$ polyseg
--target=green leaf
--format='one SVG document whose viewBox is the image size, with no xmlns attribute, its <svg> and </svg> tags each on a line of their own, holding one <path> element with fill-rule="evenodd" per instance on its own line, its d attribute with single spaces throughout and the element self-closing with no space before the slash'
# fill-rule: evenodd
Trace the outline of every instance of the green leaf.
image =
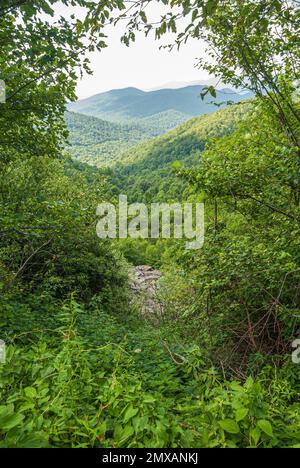
<svg viewBox="0 0 300 468">
<path fill-rule="evenodd" d="M 40 0 L 40 5 L 44 12 L 49 15 L 52 16 L 54 15 L 54 11 L 47 2 L 48 1 L 43 0 L 41 2 Z"/>
<path fill-rule="evenodd" d="M 272 426 L 270 422 L 266 420 L 262 420 L 258 421 L 258 427 L 266 434 L 270 437 L 273 437 L 273 431 Z"/>
<path fill-rule="evenodd" d="M 10 405 L 1 405 L 0 408 L 0 426 L 2 421 L 2 420 L 8 416 L 12 414 L 13 414 L 14 408 L 13 404 L 8 404 Z"/>
<path fill-rule="evenodd" d="M 146 395 L 143 400 L 144 403 L 155 403 L 156 399 L 152 396 L 150 395 Z"/>
<path fill-rule="evenodd" d="M 222 429 L 231 434 L 238 434 L 240 431 L 240 429 L 236 421 L 235 421 L 231 419 L 225 419 L 219 422 L 219 423 Z"/>
<path fill-rule="evenodd" d="M 145 12 L 144 11 L 140 11 L 140 16 L 142 20 L 146 25 L 147 22 L 147 17 Z"/>
<path fill-rule="evenodd" d="M 104 422 L 103 422 L 98 426 L 97 427 L 97 434 L 100 435 L 105 434 L 107 429 L 107 425 L 105 420 Z"/>
<path fill-rule="evenodd" d="M 253 441 L 255 446 L 257 446 L 258 443 L 261 435 L 261 432 L 259 428 L 258 427 L 256 428 L 251 428 L 250 431 L 250 437 Z"/>
<path fill-rule="evenodd" d="M 244 419 L 247 415 L 249 411 L 247 408 L 241 408 L 236 411 L 236 421 L 238 422 Z"/>
<path fill-rule="evenodd" d="M 120 441 L 122 441 L 123 442 L 134 434 L 134 430 L 132 426 L 129 423 L 122 431 L 120 434 Z"/>
<path fill-rule="evenodd" d="M 124 423 L 126 423 L 131 419 L 137 414 L 139 410 L 137 408 L 133 408 L 133 407 L 134 406 L 130 405 L 125 414 L 124 419 L 123 418 Z"/>
<path fill-rule="evenodd" d="M 8 416 L 1 421 L 0 424 L 0 429 L 7 431 L 11 429 L 19 424 L 23 421 L 24 417 L 24 415 L 20 414 L 15 414 Z"/>
<path fill-rule="evenodd" d="M 48 446 L 48 437 L 46 433 L 42 432 L 38 432 L 38 433 L 29 434 L 23 438 L 22 437 L 18 443 L 18 447 L 21 448 L 44 448 Z"/>
<path fill-rule="evenodd" d="M 37 395 L 36 389 L 33 387 L 26 387 L 24 390 L 26 397 L 31 398 L 35 398 Z"/>
</svg>

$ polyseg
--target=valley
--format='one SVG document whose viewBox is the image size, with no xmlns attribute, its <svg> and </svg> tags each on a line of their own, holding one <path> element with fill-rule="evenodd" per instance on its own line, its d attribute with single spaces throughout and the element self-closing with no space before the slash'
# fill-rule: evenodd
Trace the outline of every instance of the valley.
<svg viewBox="0 0 300 468">
<path fill-rule="evenodd" d="M 70 133 L 69 140 L 71 145 L 70 150 L 73 156 L 79 161 L 99 167 L 109 167 L 127 159 L 130 163 L 130 148 L 134 148 L 138 144 L 165 133 L 197 116 L 216 112 L 219 106 L 224 107 L 229 99 L 231 103 L 248 100 L 252 93 L 240 94 L 228 89 L 218 91 L 216 99 L 205 98 L 202 102 L 200 95 L 205 86 L 188 86 L 184 88 L 160 90 L 150 92 L 146 92 L 133 88 L 121 90 L 115 90 L 85 99 L 69 105 L 69 111 L 65 117 Z"/>
</svg>

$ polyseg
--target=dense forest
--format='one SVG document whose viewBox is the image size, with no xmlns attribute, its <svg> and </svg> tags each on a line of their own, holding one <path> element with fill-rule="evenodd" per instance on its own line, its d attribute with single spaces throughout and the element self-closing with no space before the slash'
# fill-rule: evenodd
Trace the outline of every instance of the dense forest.
<svg viewBox="0 0 300 468">
<path fill-rule="evenodd" d="M 90 164 L 101 168 L 110 166 L 114 163 L 131 147 L 137 145 L 138 142 L 151 138 L 153 135 L 150 129 L 134 124 L 120 124 L 102 120 L 97 118 L 71 112 L 67 112 L 65 116 L 66 123 L 70 132 L 69 137 L 70 150 L 74 159 L 84 163 Z"/>
<path fill-rule="evenodd" d="M 70 15 L 57 16 L 58 0 L 0 2 L 0 78 L 5 84 L 5 95 L 0 101 L 0 448 L 125 448 L 300 448 L 300 241 L 299 237 L 300 211 L 300 10 L 298 1 L 264 0 L 157 0 L 163 10 L 158 21 L 151 22 L 146 13 L 152 2 L 141 0 L 128 3 L 121 0 L 63 0 L 64 7 L 70 7 Z M 93 66 L 85 54 L 106 48 L 105 26 L 124 23 L 123 44 L 129 47 L 138 37 L 137 31 L 155 35 L 158 44 L 170 32 L 175 36 L 170 47 L 188 47 L 189 37 L 206 42 L 207 54 L 197 65 L 234 89 L 246 89 L 248 99 L 228 102 L 190 120 L 178 110 L 157 110 L 147 117 L 112 122 L 106 117 L 69 112 L 76 103 L 76 85 L 82 73 L 91 73 Z M 98 239 L 96 207 L 102 202 L 117 203 L 120 194 L 127 194 L 129 202 L 174 202 L 205 203 L 205 243 L 200 250 L 186 250 L 185 239 Z M 160 270 L 156 296 L 158 308 L 148 314 L 132 286 L 134 268 L 142 265 Z M 212 86 L 202 88 L 199 104 L 216 99 L 218 91 Z M 74 6 L 79 6 L 86 12 L 82 20 L 71 13 Z M 183 16 L 187 25 L 181 30 Z"/>
<path fill-rule="evenodd" d="M 223 107 L 229 104 L 239 103 L 252 97 L 251 93 L 238 93 L 228 89 L 223 89 L 216 92 L 216 97 L 212 99 L 206 98 L 204 103 L 199 98 L 205 87 L 201 86 L 188 86 L 178 90 L 165 90 L 146 93 L 133 88 L 121 90 L 114 90 L 108 93 L 102 93 L 85 100 L 80 100 L 67 106 L 71 111 L 66 113 L 65 118 L 69 131 L 70 152 L 75 159 L 100 168 L 113 166 L 121 159 L 128 149 L 136 146 L 139 141 L 146 141 L 155 136 L 161 135 L 198 115 L 215 112 L 217 108 Z"/>
<path fill-rule="evenodd" d="M 129 122 L 117 123 L 93 117 L 88 115 L 71 112 L 65 113 L 65 119 L 69 132 L 69 136 L 68 141 L 70 146 L 68 149 L 73 159 L 101 168 L 114 166 L 129 149 L 135 146 L 142 141 L 146 141 L 153 137 L 164 133 L 189 119 L 187 115 L 170 110 L 140 120 L 138 123 L 130 119 Z"/>
</svg>

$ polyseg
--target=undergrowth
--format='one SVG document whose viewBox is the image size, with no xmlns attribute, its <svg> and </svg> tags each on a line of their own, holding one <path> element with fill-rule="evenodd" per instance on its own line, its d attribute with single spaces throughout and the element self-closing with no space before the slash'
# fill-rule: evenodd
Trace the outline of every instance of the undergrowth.
<svg viewBox="0 0 300 468">
<path fill-rule="evenodd" d="M 0 447 L 236 447 L 282 447 L 299 446 L 300 432 L 299 367 L 287 364 L 281 369 L 266 366 L 256 378 L 249 377 L 246 382 L 224 380 L 221 372 L 213 367 L 197 346 L 184 347 L 174 335 L 170 342 L 166 331 L 141 322 L 133 317 L 121 320 L 96 308 L 85 310 L 72 295 L 60 308 L 52 304 L 57 316 L 55 321 L 48 314 L 48 325 L 38 312 L 37 303 L 34 312 L 32 304 L 23 308 L 22 333 L 7 331 L 6 338 L 8 344 L 6 365 L 0 365 Z M 29 317 L 26 323 L 26 309 Z"/>
</svg>

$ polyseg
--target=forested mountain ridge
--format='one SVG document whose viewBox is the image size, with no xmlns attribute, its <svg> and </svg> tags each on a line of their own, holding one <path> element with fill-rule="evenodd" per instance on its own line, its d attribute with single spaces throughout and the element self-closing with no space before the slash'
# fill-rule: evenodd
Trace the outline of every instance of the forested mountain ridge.
<svg viewBox="0 0 300 468">
<path fill-rule="evenodd" d="M 132 164 L 147 163 L 147 160 L 153 171 L 167 162 L 176 161 L 176 154 L 178 160 L 187 158 L 193 149 L 204 149 L 206 143 L 213 137 L 217 138 L 234 130 L 239 122 L 246 117 L 247 113 L 251 108 L 251 102 L 244 102 L 238 105 L 230 106 L 212 113 L 193 118 L 175 128 L 163 135 L 142 144 L 135 148 L 137 150 L 131 150 L 122 157 L 122 162 L 127 165 Z M 170 151 L 165 155 L 166 147 Z M 186 151 L 185 142 L 188 146 L 188 151 Z M 150 150 L 148 154 L 146 148 Z"/>
<path fill-rule="evenodd" d="M 77 113 L 67 112 L 65 115 L 65 119 L 68 126 L 73 143 L 80 146 L 90 145 L 96 143 L 102 143 L 108 141 L 117 141 L 133 139 L 138 140 L 152 135 L 150 134 L 144 135 L 145 131 L 137 124 L 121 124 L 109 122 L 95 117 Z"/>
<path fill-rule="evenodd" d="M 106 167 L 116 164 L 123 156 L 129 148 L 134 147 L 137 143 L 165 133 L 196 116 L 217 112 L 218 106 L 223 107 L 230 103 L 246 100 L 252 93 L 240 94 L 227 89 L 217 91 L 216 99 L 206 97 L 202 102 L 200 95 L 205 86 L 188 86 L 180 89 L 166 89 L 149 92 L 145 92 L 135 88 L 129 88 L 111 91 L 99 94 L 90 98 L 73 103 L 68 106 L 71 111 L 66 113 L 65 119 L 70 131 L 69 139 L 71 146 L 71 152 L 73 156 L 83 162 L 100 167 Z"/>
<path fill-rule="evenodd" d="M 226 134 L 230 134 L 247 115 L 251 108 L 251 102 L 246 101 L 236 105 L 227 107 L 213 113 L 193 118 L 163 135 L 145 142 L 138 144 L 123 154 L 118 163 L 111 172 L 114 182 L 124 191 L 134 198 L 148 201 L 160 199 L 165 201 L 181 199 L 185 184 L 175 176 L 172 170 L 173 163 L 178 162 L 188 165 L 199 163 L 203 151 L 212 138 L 219 138 Z"/>
<path fill-rule="evenodd" d="M 65 120 L 69 130 L 69 136 L 68 140 L 70 145 L 68 148 L 73 158 L 89 164 L 101 167 L 112 165 L 119 159 L 126 150 L 144 140 L 154 136 L 150 129 L 146 128 L 134 123 L 122 124 L 109 122 L 98 118 L 81 114 L 70 112 L 65 113 Z"/>
<path fill-rule="evenodd" d="M 104 167 L 116 164 L 121 159 L 123 154 L 131 147 L 142 141 L 150 139 L 167 131 L 187 120 L 188 116 L 172 111 L 168 111 L 163 113 L 143 119 L 142 121 L 124 122 L 120 123 L 116 122 L 111 122 L 95 117 L 79 113 L 69 112 L 65 113 L 65 119 L 69 132 L 69 141 L 70 145 L 69 149 L 73 157 L 83 162 L 100 167 Z"/>
<path fill-rule="evenodd" d="M 128 88 L 110 91 L 103 93 L 69 104 L 69 110 L 105 119 L 111 121 L 137 120 L 142 123 L 144 118 L 171 111 L 182 114 L 186 116 L 186 120 L 191 117 L 216 111 L 216 104 L 226 103 L 227 101 L 238 102 L 252 96 L 252 93 L 240 94 L 230 89 L 217 90 L 216 97 L 206 96 L 202 102 L 200 95 L 204 91 L 204 86 L 187 86 L 187 87 L 176 89 L 165 89 L 154 91 L 145 92 L 136 88 Z"/>
<path fill-rule="evenodd" d="M 239 105 L 229 106 L 218 111 L 215 106 L 215 112 L 186 120 L 186 116 L 171 111 L 147 118 L 137 122 L 125 123 L 109 122 L 99 118 L 72 112 L 66 112 L 65 118 L 69 131 L 69 150 L 73 157 L 80 161 L 101 168 L 115 166 L 119 164 L 127 166 L 129 172 L 140 169 L 138 163 L 152 165 L 152 169 L 169 162 L 189 156 L 191 149 L 204 149 L 205 144 L 212 136 L 219 136 L 228 130 L 232 130 L 233 126 L 246 112 L 249 107 L 248 101 L 243 101 Z M 179 124 L 172 130 L 173 125 L 169 128 L 170 120 Z M 148 158 L 148 163 L 140 161 Z M 182 154 L 187 148 L 187 154 Z M 152 157 L 150 149 L 153 148 Z M 183 141 L 186 140 L 186 148 Z M 130 170 L 129 167 L 134 164 Z"/>
</svg>

